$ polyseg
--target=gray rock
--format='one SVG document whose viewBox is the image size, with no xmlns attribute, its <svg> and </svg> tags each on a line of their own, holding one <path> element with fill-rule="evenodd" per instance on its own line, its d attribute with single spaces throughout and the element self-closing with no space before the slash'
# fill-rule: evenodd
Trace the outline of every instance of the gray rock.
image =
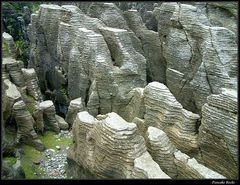
<svg viewBox="0 0 240 185">
<path fill-rule="evenodd" d="M 73 125 L 73 139 L 76 143 L 67 156 L 89 171 L 94 176 L 97 178 L 169 178 L 153 160 L 146 150 L 143 137 L 137 134 L 137 126 L 133 123 L 127 122 L 115 113 L 114 112 L 106 114 L 106 119 L 98 120 L 85 111 L 78 113 Z"/>
<path fill-rule="evenodd" d="M 65 119 L 57 115 L 55 115 L 55 117 L 58 123 L 59 128 L 62 130 L 68 130 L 69 126 L 68 123 L 64 120 Z"/>
<path fill-rule="evenodd" d="M 138 12 L 134 10 L 129 10 L 126 12 L 124 12 L 124 16 L 130 28 L 136 35 L 140 40 L 144 55 L 146 59 L 147 67 L 147 73 L 148 81 L 158 81 L 162 83 L 166 83 L 166 66 L 165 61 L 163 57 L 160 39 L 159 38 L 158 33 L 147 29 L 143 22 L 139 12 Z"/>
<path fill-rule="evenodd" d="M 146 137 L 147 147 L 149 152 L 153 158 L 159 165 L 166 174 L 167 174 L 172 178 L 176 178 L 178 175 L 177 167 L 175 163 L 174 162 L 174 155 L 173 155 L 176 150 L 175 146 L 172 144 L 167 135 L 165 132 L 159 129 L 149 126 L 146 133 Z"/>
<path fill-rule="evenodd" d="M 37 150 L 43 151 L 45 148 L 41 141 L 39 140 L 37 135 L 33 127 L 35 121 L 34 120 L 30 113 L 26 110 L 26 106 L 24 102 L 21 100 L 20 100 L 13 105 L 13 115 L 17 123 L 18 130 L 17 131 L 17 140 L 18 142 L 22 142 L 26 144 L 34 146 Z"/>
<path fill-rule="evenodd" d="M 221 87 L 230 88 L 236 88 L 236 77 L 234 73 L 236 72 L 236 49 L 235 34 L 226 28 L 220 27 L 212 27 L 210 22 L 207 16 L 195 6 L 178 3 L 162 3 L 160 7 L 155 8 L 153 13 L 158 21 L 158 31 L 163 49 L 164 58 L 166 59 L 167 67 L 166 80 L 167 78 L 167 85 L 178 101 L 182 104 L 184 108 L 196 112 L 201 112 L 201 107 L 205 102 L 206 104 L 207 96 L 214 93 L 219 93 Z"/>
<path fill-rule="evenodd" d="M 7 58 L 8 57 L 12 58 L 16 58 L 16 46 L 11 35 L 5 32 L 3 32 L 2 35 L 2 48 L 3 58 Z"/>
<path fill-rule="evenodd" d="M 38 80 L 35 70 L 33 68 L 29 69 L 25 69 L 23 68 L 22 70 L 24 78 L 26 82 L 27 86 L 27 93 L 35 99 L 35 100 L 40 102 L 44 100 L 43 99 L 38 85 Z"/>
<path fill-rule="evenodd" d="M 78 99 L 75 99 L 71 101 L 69 106 L 68 109 L 68 110 L 65 121 L 71 126 L 69 127 L 71 127 L 78 112 L 83 111 L 84 107 L 83 108 L 82 99 L 80 98 L 76 98 Z"/>
<path fill-rule="evenodd" d="M 202 116 L 201 125 L 199 129 L 199 135 L 198 140 L 202 155 L 202 159 L 205 164 L 210 168 L 222 174 L 228 178 L 237 178 L 237 160 L 238 162 L 237 153 L 237 118 L 237 113 L 233 110 L 236 110 L 237 106 L 237 91 L 230 89 L 223 89 L 222 93 L 217 95 L 212 95 L 207 98 L 207 102 L 202 108 Z M 211 151 L 211 156 L 207 155 Z M 221 163 L 218 163 L 220 159 Z"/>
<path fill-rule="evenodd" d="M 56 114 L 55 108 L 52 101 L 48 100 L 46 101 L 44 101 L 40 103 L 40 107 L 43 111 L 43 116 L 45 123 L 45 128 L 49 130 L 51 130 L 57 133 L 61 132 L 60 131 L 60 127 L 59 129 L 58 123 L 55 116 Z"/>
<path fill-rule="evenodd" d="M 144 116 L 145 124 L 151 126 L 156 127 L 166 132 L 171 141 L 177 148 L 186 153 L 193 153 L 198 152 L 197 133 L 197 123 L 200 116 L 184 109 L 180 103 L 176 99 L 165 85 L 157 82 L 151 82 L 145 87 L 144 92 L 144 100 L 146 108 L 146 113 Z"/>
</svg>

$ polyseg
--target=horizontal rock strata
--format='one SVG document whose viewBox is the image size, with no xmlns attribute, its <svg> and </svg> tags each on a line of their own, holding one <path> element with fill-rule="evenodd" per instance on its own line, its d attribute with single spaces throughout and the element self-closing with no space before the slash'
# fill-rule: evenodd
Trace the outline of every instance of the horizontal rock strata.
<svg viewBox="0 0 240 185">
<path fill-rule="evenodd" d="M 77 114 L 73 127 L 73 134 L 74 146 L 72 150 L 69 154 L 69 157 L 74 160 L 85 169 L 87 169 L 98 178 L 169 178 L 152 159 L 148 152 L 146 150 L 143 137 L 137 134 L 137 128 L 135 124 L 127 122 L 115 113 L 109 113 L 105 115 L 99 115 L 95 118 L 85 111 Z"/>
<path fill-rule="evenodd" d="M 152 82 L 147 85 L 144 90 L 144 100 L 146 108 L 146 113 L 144 116 L 145 120 L 145 124 L 149 126 L 153 126 L 163 130 L 168 134 L 168 136 L 177 148 L 187 153 L 192 153 L 197 152 L 198 148 L 197 137 L 197 122 L 200 116 L 184 109 L 183 109 L 182 105 L 178 102 L 169 90 L 165 85 L 157 82 Z"/>
</svg>

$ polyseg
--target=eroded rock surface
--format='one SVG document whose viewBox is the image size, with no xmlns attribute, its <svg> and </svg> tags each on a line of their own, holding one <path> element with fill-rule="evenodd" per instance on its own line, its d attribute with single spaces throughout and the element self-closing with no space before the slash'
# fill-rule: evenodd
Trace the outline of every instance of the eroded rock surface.
<svg viewBox="0 0 240 185">
<path fill-rule="evenodd" d="M 85 111 L 77 114 L 73 127 L 73 134 L 74 146 L 72 150 L 69 154 L 69 158 L 73 159 L 79 165 L 88 170 L 97 178 L 169 178 L 159 167 L 146 150 L 143 137 L 137 134 L 137 128 L 135 124 L 127 122 L 114 112 L 104 115 L 100 115 L 95 118 Z"/>
<path fill-rule="evenodd" d="M 216 27 L 212 26 L 207 16 L 195 6 L 178 3 L 162 3 L 161 6 L 154 9 L 154 14 L 158 22 L 158 31 L 163 49 L 163 54 L 167 64 L 167 68 L 166 77 L 168 86 L 176 98 L 186 109 L 196 112 L 200 112 L 203 105 L 206 101 L 208 95 L 220 93 L 220 87 L 231 88 L 236 88 L 236 62 L 237 44 L 235 41 L 235 33 L 228 29 L 223 27 Z"/>
<path fill-rule="evenodd" d="M 192 153 L 197 152 L 198 148 L 197 137 L 197 123 L 200 116 L 184 109 L 180 103 L 176 99 L 165 85 L 157 82 L 152 82 L 147 85 L 144 90 L 144 98 L 146 109 L 146 113 L 144 116 L 145 120 L 145 124 L 149 126 L 153 126 L 161 129 L 165 131 L 168 135 L 171 140 L 176 146 L 179 149 L 187 153 Z"/>
<path fill-rule="evenodd" d="M 227 89 L 223 88 L 221 94 L 208 96 L 206 104 L 202 107 L 202 121 L 201 125 L 199 129 L 199 145 L 201 149 L 202 159 L 206 165 L 224 175 L 231 178 L 237 178 L 237 165 L 238 161 L 237 152 L 238 154 L 237 143 L 238 139 L 237 134 L 237 91 L 232 89 Z M 211 153 L 211 155 L 208 154 Z"/>
</svg>

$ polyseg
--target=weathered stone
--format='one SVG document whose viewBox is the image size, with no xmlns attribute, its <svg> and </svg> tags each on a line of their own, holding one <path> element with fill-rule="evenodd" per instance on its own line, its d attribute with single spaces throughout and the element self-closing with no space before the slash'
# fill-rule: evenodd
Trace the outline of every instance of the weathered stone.
<svg viewBox="0 0 240 185">
<path fill-rule="evenodd" d="M 9 75 L 11 78 L 11 80 L 16 86 L 21 87 L 25 86 L 25 83 L 21 69 L 22 67 L 23 69 L 23 62 L 15 60 L 16 59 L 8 58 L 3 58 L 3 60 L 2 67 L 3 67 L 5 72 L 9 73 Z"/>
<path fill-rule="evenodd" d="M 12 58 L 16 58 L 16 46 L 11 35 L 5 32 L 3 32 L 2 35 L 2 50 L 3 58 L 7 58 L 8 57 Z"/>
<path fill-rule="evenodd" d="M 57 115 L 55 115 L 55 117 L 58 123 L 59 128 L 62 130 L 68 130 L 69 126 L 68 123 L 64 120 L 65 119 Z"/>
<path fill-rule="evenodd" d="M 178 150 L 174 153 L 174 157 L 175 157 L 174 161 L 177 167 L 178 171 L 178 178 L 183 179 L 226 179 L 225 177 L 218 173 L 200 164 L 193 158 L 190 159 L 190 157 Z"/>
<path fill-rule="evenodd" d="M 10 116 L 12 112 L 12 108 L 14 104 L 15 103 L 20 100 L 21 100 L 21 95 L 16 86 L 8 79 L 7 79 L 3 81 L 3 85 L 5 90 L 4 91 L 3 96 L 2 98 L 4 103 L 3 104 L 3 120 L 6 121 Z"/>
<path fill-rule="evenodd" d="M 148 30 L 145 26 L 141 18 L 139 13 L 135 10 L 129 10 L 126 12 L 124 12 L 124 16 L 127 22 L 129 27 L 136 35 L 136 36 L 140 39 L 144 54 L 146 58 L 147 68 L 147 72 L 148 82 L 151 81 L 158 81 L 162 83 L 166 83 L 166 66 L 165 61 L 163 57 L 160 39 L 159 38 L 158 33 L 151 30 Z"/>
<path fill-rule="evenodd" d="M 199 135 L 198 140 L 201 151 L 202 157 L 203 162 L 210 168 L 222 174 L 228 178 L 237 178 L 237 169 L 238 159 L 237 154 L 238 150 L 237 143 L 238 139 L 237 134 L 237 114 L 236 110 L 237 100 L 237 94 L 236 90 L 227 89 L 223 89 L 222 93 L 218 95 L 212 95 L 207 98 L 207 102 L 202 108 L 202 116 L 201 125 L 199 129 Z M 211 155 L 208 154 L 211 153 Z"/>
<path fill-rule="evenodd" d="M 83 111 L 84 108 L 82 104 L 82 99 L 80 98 L 79 98 L 72 100 L 70 103 L 70 104 L 68 108 L 68 110 L 65 121 L 69 124 L 70 128 L 71 127 L 76 117 L 77 113 Z"/>
<path fill-rule="evenodd" d="M 167 67 L 167 72 L 166 77 L 168 86 L 178 101 L 182 104 L 184 108 L 196 112 L 201 112 L 201 108 L 204 103 L 206 103 L 207 96 L 214 93 L 219 93 L 221 87 L 230 88 L 236 88 L 236 52 L 236 41 L 234 32 L 222 27 L 212 27 L 210 22 L 207 16 L 195 6 L 178 3 L 162 3 L 160 7 L 155 8 L 153 13 L 158 21 L 158 30 L 163 50 L 164 58 L 166 59 Z"/>
<path fill-rule="evenodd" d="M 46 125 L 44 125 L 47 130 L 51 130 L 57 133 L 61 132 L 60 131 L 60 127 L 59 129 L 58 123 L 55 116 L 56 114 L 55 108 L 52 101 L 50 100 L 46 100 L 48 101 L 44 101 L 40 103 L 40 107 L 43 111 L 43 116 L 45 124 Z"/>
<path fill-rule="evenodd" d="M 197 122 L 200 116 L 184 109 L 180 103 L 176 99 L 165 85 L 157 82 L 152 82 L 147 85 L 144 90 L 144 98 L 146 109 L 146 113 L 144 116 L 146 125 L 153 126 L 163 130 L 168 134 L 168 136 L 177 148 L 187 153 L 192 153 L 197 152 L 198 148 L 197 137 Z"/>
<path fill-rule="evenodd" d="M 38 133 L 39 131 L 42 135 L 44 130 L 44 126 L 43 111 L 41 109 L 39 103 L 36 107 L 36 108 L 32 114 L 32 117 L 34 118 L 36 125 L 35 123 L 34 128 Z"/>
<path fill-rule="evenodd" d="M 40 102 L 44 100 L 43 99 L 39 88 L 38 82 L 38 80 L 35 70 L 33 68 L 29 69 L 26 69 L 22 68 L 23 75 L 27 85 L 27 94 L 28 94 L 34 98 L 35 100 Z"/>
<path fill-rule="evenodd" d="M 176 178 L 178 174 L 176 164 L 175 166 L 174 159 L 174 153 L 176 150 L 175 146 L 172 144 L 165 132 L 159 129 L 150 126 L 147 131 L 146 133 L 146 137 L 147 147 L 149 152 L 153 158 L 159 165 L 166 174 L 167 174 L 172 178 Z"/>
<path fill-rule="evenodd" d="M 101 3 L 95 2 L 90 5 L 88 9 L 88 15 L 91 17 L 97 18 L 102 21 L 105 25 L 110 27 L 124 29 L 129 30 L 126 21 L 123 16 L 122 13 L 114 3 Z"/>
<path fill-rule="evenodd" d="M 145 89 L 141 88 L 135 88 L 129 92 L 128 95 L 130 99 L 131 99 L 126 107 L 125 106 L 124 114 L 122 114 L 126 121 L 132 121 L 135 117 L 142 118 L 144 117 L 145 111 L 144 101 L 143 90 Z"/>
<path fill-rule="evenodd" d="M 69 153 L 69 157 L 75 161 L 80 166 L 87 170 L 97 178 L 169 178 L 152 159 L 148 152 L 146 150 L 143 137 L 137 134 L 137 128 L 135 124 L 127 122 L 115 113 L 108 113 L 104 119 L 103 115 L 99 121 L 85 111 L 77 114 L 73 127 L 73 139 L 75 143 L 73 148 Z"/>
<path fill-rule="evenodd" d="M 26 106 L 24 102 L 21 100 L 20 100 L 13 105 L 13 115 L 17 123 L 18 130 L 17 131 L 17 142 L 22 142 L 26 144 L 34 146 L 37 149 L 41 151 L 42 151 L 46 148 L 44 146 L 38 138 L 38 137 L 33 127 L 34 123 L 35 122 L 30 113 L 26 110 Z"/>
</svg>

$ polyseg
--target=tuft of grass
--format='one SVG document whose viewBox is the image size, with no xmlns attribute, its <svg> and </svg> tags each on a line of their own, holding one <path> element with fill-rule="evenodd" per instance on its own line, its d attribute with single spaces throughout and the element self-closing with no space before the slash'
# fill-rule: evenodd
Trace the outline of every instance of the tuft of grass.
<svg viewBox="0 0 240 185">
<path fill-rule="evenodd" d="M 9 165 L 14 165 L 16 162 L 18 160 L 14 157 L 3 157 L 3 160 L 8 162 L 11 164 Z"/>
<path fill-rule="evenodd" d="M 45 136 L 39 136 L 40 139 L 43 143 L 46 148 L 51 149 L 49 148 L 55 149 L 55 148 L 57 145 L 61 147 L 68 146 L 70 146 L 72 143 L 72 138 L 56 138 L 57 135 L 53 132 L 49 131 L 46 131 L 44 135 Z"/>
</svg>

